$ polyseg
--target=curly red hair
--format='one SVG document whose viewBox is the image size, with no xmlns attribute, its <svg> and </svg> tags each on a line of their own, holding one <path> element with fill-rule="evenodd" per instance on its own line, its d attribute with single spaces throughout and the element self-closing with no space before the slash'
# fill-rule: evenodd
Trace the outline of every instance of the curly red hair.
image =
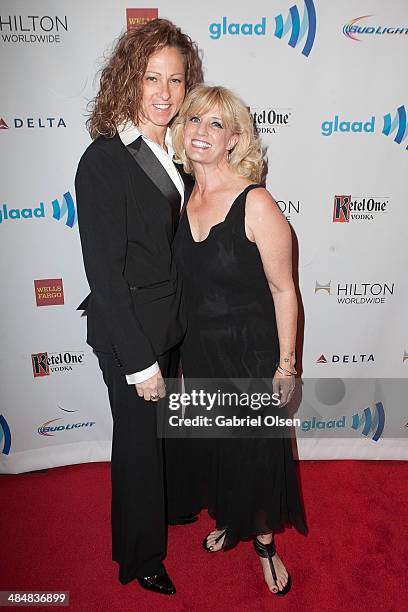
<svg viewBox="0 0 408 612">
<path fill-rule="evenodd" d="M 142 92 L 141 82 L 146 70 L 150 56 L 159 50 L 167 46 L 177 48 L 184 57 L 186 72 L 186 92 L 203 80 L 202 63 L 197 46 L 192 40 L 170 21 L 165 19 L 155 19 L 125 32 L 117 41 L 111 55 L 101 73 L 99 92 L 91 103 L 90 115 L 87 121 L 87 127 L 92 139 L 102 136 L 113 137 L 116 133 L 119 124 L 131 121 L 138 123 L 140 115 Z"/>
</svg>

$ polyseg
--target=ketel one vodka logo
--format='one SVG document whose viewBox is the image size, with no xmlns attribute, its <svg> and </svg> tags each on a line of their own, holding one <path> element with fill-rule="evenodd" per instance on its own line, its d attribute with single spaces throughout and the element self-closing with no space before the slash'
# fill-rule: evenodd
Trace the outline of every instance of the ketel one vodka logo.
<svg viewBox="0 0 408 612">
<path fill-rule="evenodd" d="M 348 195 L 334 195 L 333 214 L 332 219 L 334 223 L 348 223 L 355 220 L 362 221 L 371 221 L 376 220 L 382 215 L 388 212 L 389 198 L 369 197 L 359 197 Z"/>
<path fill-rule="evenodd" d="M 80 351 L 67 351 L 63 353 L 52 353 L 44 352 L 31 355 L 32 366 L 34 378 L 48 376 L 53 373 L 63 373 L 70 372 L 77 366 L 84 365 L 84 352 Z"/>
</svg>

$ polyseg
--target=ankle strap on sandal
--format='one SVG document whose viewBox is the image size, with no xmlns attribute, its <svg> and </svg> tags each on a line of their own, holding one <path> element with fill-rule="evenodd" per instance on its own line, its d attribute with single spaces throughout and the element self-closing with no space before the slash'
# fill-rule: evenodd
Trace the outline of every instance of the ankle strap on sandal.
<svg viewBox="0 0 408 612">
<path fill-rule="evenodd" d="M 274 556 L 276 552 L 276 550 L 275 545 L 273 539 L 271 543 L 267 544 L 262 543 L 256 536 L 254 539 L 254 546 L 255 550 L 258 555 L 259 556 L 263 558 L 270 558 Z"/>
</svg>

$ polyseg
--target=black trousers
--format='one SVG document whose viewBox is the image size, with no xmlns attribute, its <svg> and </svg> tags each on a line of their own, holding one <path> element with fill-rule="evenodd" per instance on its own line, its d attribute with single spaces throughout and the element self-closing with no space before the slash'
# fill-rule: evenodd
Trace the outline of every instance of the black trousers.
<svg viewBox="0 0 408 612">
<path fill-rule="evenodd" d="M 98 359 L 108 391 L 113 420 L 112 456 L 111 463 L 112 495 L 111 515 L 112 533 L 112 559 L 119 563 L 119 580 L 123 585 L 138 577 L 160 574 L 164 571 L 163 561 L 166 554 L 167 528 L 167 514 L 164 469 L 164 448 L 163 439 L 157 437 L 157 403 L 143 400 L 137 395 L 134 385 L 128 385 L 115 362 L 113 355 L 97 352 Z M 177 378 L 178 351 L 157 358 L 164 377 Z M 170 472 L 174 475 L 181 466 L 176 465 L 178 453 L 169 453 Z"/>
</svg>

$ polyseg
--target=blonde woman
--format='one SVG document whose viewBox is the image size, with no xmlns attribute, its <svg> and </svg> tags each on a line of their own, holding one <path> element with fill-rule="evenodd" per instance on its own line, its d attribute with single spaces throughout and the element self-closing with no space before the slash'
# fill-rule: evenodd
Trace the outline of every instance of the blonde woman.
<svg viewBox="0 0 408 612">
<path fill-rule="evenodd" d="M 187 319 L 187 333 L 181 350 L 184 379 L 212 379 L 231 378 L 273 379 L 273 389 L 280 392 L 282 405 L 289 400 L 294 388 L 297 303 L 291 268 L 291 236 L 288 224 L 268 191 L 259 183 L 263 164 L 261 145 L 254 135 L 251 118 L 247 108 L 234 94 L 225 88 L 198 85 L 187 95 L 172 130 L 175 151 L 185 170 L 194 176 L 195 184 L 180 223 L 175 245 L 178 264 L 183 281 L 183 295 Z M 266 583 L 273 594 L 284 595 L 290 590 L 291 578 L 274 547 L 273 532 L 291 524 L 304 534 L 306 527 L 289 438 L 244 437 L 197 440 L 194 457 L 186 458 L 186 465 L 193 465 L 190 482 L 184 481 L 181 494 L 190 499 L 191 507 L 206 506 L 217 523 L 202 545 L 210 552 L 228 549 L 242 539 L 253 537 L 255 549 L 261 560 Z"/>
</svg>

